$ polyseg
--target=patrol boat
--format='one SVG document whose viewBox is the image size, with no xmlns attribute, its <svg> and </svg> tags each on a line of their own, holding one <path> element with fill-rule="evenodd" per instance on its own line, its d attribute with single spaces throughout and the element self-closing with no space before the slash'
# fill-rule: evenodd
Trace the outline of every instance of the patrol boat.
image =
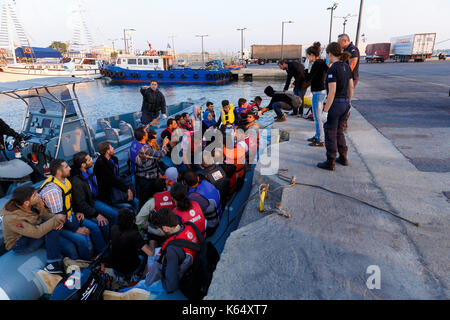
<svg viewBox="0 0 450 320">
<path fill-rule="evenodd" d="M 116 61 L 114 66 L 106 66 L 101 71 L 102 75 L 110 78 L 113 82 L 122 83 L 149 83 L 154 80 L 160 83 L 185 84 L 221 84 L 229 82 L 233 76 L 228 69 L 225 69 L 220 61 L 208 64 L 205 69 L 182 68 L 174 68 L 173 56 L 149 56 L 127 55 L 120 55 Z"/>
<path fill-rule="evenodd" d="M 140 112 L 128 113 L 98 120 L 96 130 L 89 126 L 85 118 L 75 89 L 77 84 L 93 81 L 93 79 L 53 77 L 5 83 L 0 83 L 0 93 L 25 103 L 26 109 L 20 133 L 29 138 L 26 142 L 19 143 L 8 138 L 6 155 L 10 160 L 0 163 L 0 183 L 11 185 L 3 192 L 7 195 L 0 199 L 0 207 L 4 206 L 16 186 L 31 185 L 37 189 L 49 174 L 48 169 L 49 160 L 56 158 L 63 159 L 70 165 L 74 154 L 81 151 L 88 152 L 94 159 L 98 156 L 95 151 L 98 144 L 102 141 L 109 141 L 115 148 L 115 154 L 119 159 L 119 166 L 122 174 L 127 170 L 128 150 L 133 139 L 133 131 L 140 123 Z M 43 269 L 46 264 L 46 250 L 42 248 L 30 254 L 18 255 L 12 251 L 0 253 L 0 300 L 36 300 L 47 294 L 52 290 L 44 279 L 48 275 Z M 216 232 L 210 239 L 220 254 L 230 233 L 237 228 L 244 205 L 249 196 L 252 186 L 254 166 L 247 173 L 242 187 L 227 204 Z M 168 106 L 168 115 L 173 116 L 186 112 L 192 112 L 194 101 Z M 153 129 L 159 134 L 164 129 L 164 125 Z M 0 230 L 0 243 L 3 243 L 3 236 Z"/>
</svg>

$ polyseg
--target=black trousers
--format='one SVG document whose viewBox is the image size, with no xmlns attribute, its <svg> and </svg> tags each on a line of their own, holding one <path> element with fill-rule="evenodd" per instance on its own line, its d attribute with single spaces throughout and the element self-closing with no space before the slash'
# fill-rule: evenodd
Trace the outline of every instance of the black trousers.
<svg viewBox="0 0 450 320">
<path fill-rule="evenodd" d="M 151 179 L 141 178 L 136 176 L 135 180 L 136 184 L 136 193 L 137 193 L 136 197 L 138 198 L 139 202 L 139 211 L 145 203 L 152 197 L 153 197 L 156 192 L 155 189 L 155 183 L 156 179 Z"/>
<path fill-rule="evenodd" d="M 324 124 L 325 138 L 325 142 L 327 153 L 327 159 L 336 160 L 338 151 L 342 155 L 347 155 L 348 148 L 346 144 L 346 141 L 344 133 L 344 124 L 350 109 L 349 99 L 342 99 L 338 98 L 334 100 L 334 101 L 332 106 L 329 111 L 328 116 L 328 121 Z"/>
</svg>

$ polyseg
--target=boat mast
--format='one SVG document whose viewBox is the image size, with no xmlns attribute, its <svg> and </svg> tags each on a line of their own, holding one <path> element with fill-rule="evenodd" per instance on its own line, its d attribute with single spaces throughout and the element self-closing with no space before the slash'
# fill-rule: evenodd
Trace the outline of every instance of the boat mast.
<svg viewBox="0 0 450 320">
<path fill-rule="evenodd" d="M 7 47 L 12 52 L 13 58 L 13 64 L 17 63 L 16 62 L 15 47 L 14 40 L 16 35 L 20 45 L 24 48 L 26 47 L 30 48 L 32 52 L 31 55 L 33 58 L 34 53 L 30 44 L 29 37 L 25 31 L 17 15 L 16 10 L 16 5 L 14 1 L 8 0 L 4 0 L 2 7 L 2 15 L 0 35 L 0 47 Z"/>
</svg>

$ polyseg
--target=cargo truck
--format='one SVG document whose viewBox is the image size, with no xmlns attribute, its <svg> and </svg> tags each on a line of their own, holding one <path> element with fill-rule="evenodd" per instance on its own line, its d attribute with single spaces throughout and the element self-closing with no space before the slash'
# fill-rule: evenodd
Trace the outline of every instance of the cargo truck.
<svg viewBox="0 0 450 320">
<path fill-rule="evenodd" d="M 259 64 L 262 65 L 269 62 L 276 62 L 281 59 L 281 45 L 252 45 L 251 58 L 258 61 Z M 302 55 L 302 45 L 283 45 L 283 59 L 290 60 L 297 60 L 301 61 Z"/>
<path fill-rule="evenodd" d="M 392 38 L 391 41 L 392 54 L 395 61 L 404 62 L 409 62 L 412 58 L 416 62 L 423 62 L 432 55 L 434 48 L 436 36 L 436 33 L 423 33 L 421 34 L 416 34 L 404 36 L 396 37 Z"/>
<path fill-rule="evenodd" d="M 383 62 L 388 59 L 389 59 L 390 55 L 391 43 L 376 43 L 372 44 L 368 44 L 365 49 L 366 59 L 367 62 Z"/>
</svg>

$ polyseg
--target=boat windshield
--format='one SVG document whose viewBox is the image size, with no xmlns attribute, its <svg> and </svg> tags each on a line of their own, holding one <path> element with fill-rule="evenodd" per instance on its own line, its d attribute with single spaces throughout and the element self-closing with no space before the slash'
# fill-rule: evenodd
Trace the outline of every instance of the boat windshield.
<svg viewBox="0 0 450 320">
<path fill-rule="evenodd" d="M 48 88 L 50 95 L 44 88 L 33 90 L 29 90 L 29 95 L 32 95 L 28 99 L 29 104 L 29 108 L 30 113 L 44 113 L 51 116 L 62 117 L 64 113 L 64 109 L 60 102 L 56 102 L 59 100 L 65 104 L 67 110 L 66 117 L 75 116 L 76 114 L 75 108 L 69 89 L 65 86 L 57 86 L 59 87 Z"/>
</svg>

